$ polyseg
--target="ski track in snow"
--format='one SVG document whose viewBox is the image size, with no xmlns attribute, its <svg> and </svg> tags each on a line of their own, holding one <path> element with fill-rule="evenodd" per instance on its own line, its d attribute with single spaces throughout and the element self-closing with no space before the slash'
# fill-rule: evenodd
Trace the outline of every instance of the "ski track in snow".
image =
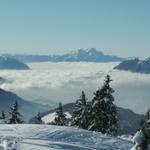
<svg viewBox="0 0 150 150">
<path fill-rule="evenodd" d="M 124 139 L 120 137 L 117 138 L 108 136 L 107 135 L 103 135 L 100 133 L 92 132 L 80 129 L 73 128 L 69 127 L 62 127 L 46 125 L 0 125 L 0 150 L 128 150 L 131 148 L 132 144 L 129 139 Z"/>
</svg>

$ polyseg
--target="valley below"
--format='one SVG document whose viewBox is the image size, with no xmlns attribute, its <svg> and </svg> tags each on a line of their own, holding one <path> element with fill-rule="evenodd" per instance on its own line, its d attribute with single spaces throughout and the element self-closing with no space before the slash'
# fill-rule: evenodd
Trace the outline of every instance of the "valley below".
<svg viewBox="0 0 150 150">
<path fill-rule="evenodd" d="M 28 66 L 32 69 L 28 70 L 19 71 L 15 70 L 3 70 L 0 72 L 0 76 L 10 82 L 2 82 L 0 85 L 1 88 L 5 90 L 11 91 L 15 93 L 24 99 L 41 104 L 48 105 L 55 107 L 60 100 L 64 104 L 68 103 L 73 102 L 80 96 L 82 90 L 84 90 L 87 98 L 91 101 L 93 94 L 97 88 L 102 86 L 105 74 L 110 74 L 113 80 L 112 86 L 115 90 L 114 97 L 115 95 L 115 102 L 118 106 L 126 108 L 130 108 L 132 110 L 137 113 L 144 113 L 147 109 L 150 104 L 150 97 L 149 93 L 150 85 L 150 76 L 147 74 L 134 73 L 127 71 L 121 71 L 112 69 L 120 62 L 102 63 L 80 62 L 60 62 L 56 63 L 48 62 L 44 62 L 40 63 L 28 63 Z"/>
</svg>

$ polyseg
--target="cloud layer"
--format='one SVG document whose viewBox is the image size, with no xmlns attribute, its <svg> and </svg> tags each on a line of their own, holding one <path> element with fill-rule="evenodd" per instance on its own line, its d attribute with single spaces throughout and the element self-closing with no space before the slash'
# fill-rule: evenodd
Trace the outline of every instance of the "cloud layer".
<svg viewBox="0 0 150 150">
<path fill-rule="evenodd" d="M 140 113 L 146 111 L 147 108 L 150 107 L 150 101 L 149 103 L 150 96 L 149 92 L 150 86 L 150 75 L 133 73 L 129 72 L 114 70 L 113 71 L 113 67 L 119 63 L 83 63 L 85 62 L 77 63 L 72 63 L 63 62 L 59 63 L 35 63 L 29 64 L 31 70 L 23 71 L 8 71 L 6 70 L 0 71 L 0 77 L 6 78 L 8 80 L 13 82 L 8 82 L 1 84 L 1 88 L 15 92 L 19 95 L 26 99 L 35 100 L 42 103 L 50 103 L 50 99 L 56 102 L 61 101 L 65 103 L 75 101 L 81 93 L 81 90 L 85 90 L 87 97 L 91 99 L 96 88 L 101 86 L 103 82 L 105 75 L 109 73 L 112 77 L 113 80 L 112 85 L 115 90 L 116 90 L 115 95 L 117 105 L 133 109 L 135 111 Z"/>
</svg>

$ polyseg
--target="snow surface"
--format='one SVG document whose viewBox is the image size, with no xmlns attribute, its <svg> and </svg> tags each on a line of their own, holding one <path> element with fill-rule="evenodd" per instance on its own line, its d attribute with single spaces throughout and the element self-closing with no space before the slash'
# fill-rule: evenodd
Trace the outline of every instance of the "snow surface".
<svg viewBox="0 0 150 150">
<path fill-rule="evenodd" d="M 93 132 L 69 127 L 62 127 L 47 125 L 0 125 L 0 150 L 53 150 L 129 150 L 132 146 L 130 141 L 127 139 L 119 137 L 118 138 L 112 137 L 105 135 L 103 135 L 100 133 Z"/>
<path fill-rule="evenodd" d="M 141 146 L 139 145 L 143 142 L 144 138 L 144 135 L 142 131 L 140 130 L 141 131 L 137 131 L 135 135 L 133 136 L 132 140 L 135 145 L 130 149 L 132 150 L 137 150 L 138 146 Z M 148 150 L 150 150 L 150 143 L 148 146 Z"/>
<path fill-rule="evenodd" d="M 54 113 L 51 113 L 47 115 L 42 118 L 42 121 L 47 124 L 50 123 L 52 123 L 54 120 L 56 116 L 56 112 L 52 112 Z M 70 119 L 72 117 L 70 113 L 68 112 L 64 112 L 66 116 L 67 119 Z"/>
<path fill-rule="evenodd" d="M 140 145 L 144 139 L 144 136 L 142 131 L 141 130 L 137 132 L 133 138 L 133 141 L 138 145 Z"/>
</svg>

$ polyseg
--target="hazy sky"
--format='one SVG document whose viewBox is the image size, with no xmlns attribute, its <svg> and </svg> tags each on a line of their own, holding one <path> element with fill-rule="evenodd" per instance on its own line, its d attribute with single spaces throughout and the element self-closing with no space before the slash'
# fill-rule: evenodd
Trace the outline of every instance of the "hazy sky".
<svg viewBox="0 0 150 150">
<path fill-rule="evenodd" d="M 0 0 L 0 53 L 5 53 L 9 52 L 14 53 L 38 53 L 45 54 L 64 53 L 81 48 L 85 48 L 94 47 L 107 54 L 113 54 L 121 56 L 135 56 L 146 57 L 150 56 L 150 0 L 4 0 Z"/>
</svg>

